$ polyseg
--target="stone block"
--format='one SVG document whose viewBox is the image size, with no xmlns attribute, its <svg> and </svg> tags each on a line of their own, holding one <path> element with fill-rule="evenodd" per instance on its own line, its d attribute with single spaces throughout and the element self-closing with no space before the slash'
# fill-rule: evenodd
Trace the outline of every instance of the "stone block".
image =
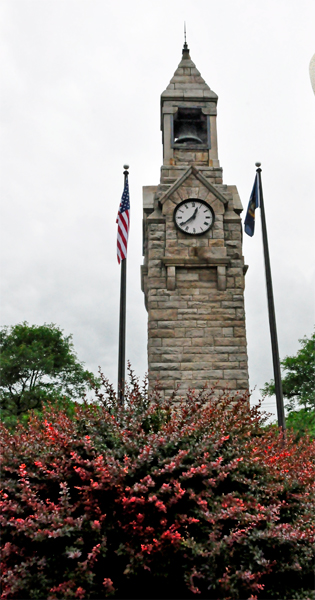
<svg viewBox="0 0 315 600">
<path fill-rule="evenodd" d="M 205 370 L 194 373 L 194 378 L 197 380 L 203 379 L 205 382 L 210 380 L 214 383 L 217 379 L 221 379 L 223 378 L 223 374 L 222 370 L 216 369 L 205 369 Z"/>
<path fill-rule="evenodd" d="M 184 327 L 174 328 L 174 336 L 178 338 L 182 338 L 186 336 L 185 335 L 186 331 Z"/>
<path fill-rule="evenodd" d="M 160 259 L 152 258 L 152 259 L 150 258 L 148 262 L 148 268 L 161 268 L 162 264 L 161 260 Z"/>
<path fill-rule="evenodd" d="M 185 337 L 198 337 L 198 338 L 202 336 L 203 332 L 201 329 L 197 328 L 192 328 L 194 329 L 187 329 L 186 328 Z"/>
<path fill-rule="evenodd" d="M 176 322 L 173 322 L 173 326 L 176 328 L 180 327 L 181 328 L 189 328 L 196 327 L 196 319 L 193 318 L 193 316 L 190 318 L 180 318 L 180 316 Z"/>
<path fill-rule="evenodd" d="M 247 376 L 247 372 L 243 370 L 237 369 L 225 369 L 224 372 L 224 379 L 235 379 L 236 381 L 240 379 L 245 379 Z"/>
<path fill-rule="evenodd" d="M 235 287 L 238 288 L 242 288 L 243 290 L 244 286 L 244 280 L 243 276 L 239 277 L 235 277 Z"/>
<path fill-rule="evenodd" d="M 192 307 L 196 308 L 199 315 L 205 315 L 212 314 L 213 309 L 217 308 L 221 308 L 219 304 L 216 302 L 210 301 L 206 298 L 200 302 L 187 303 Z"/>
<path fill-rule="evenodd" d="M 174 384 L 181 379 L 179 369 L 177 368 L 165 370 L 161 370 L 158 365 L 154 370 L 152 366 L 150 372 L 149 370 L 150 375 L 155 379 L 164 380 L 168 380 L 170 383 L 173 379 Z"/>
<path fill-rule="evenodd" d="M 237 379 L 231 379 L 229 380 L 218 380 L 217 383 L 217 387 L 222 389 L 223 391 L 230 390 L 235 390 L 237 385 L 236 380 Z"/>
<path fill-rule="evenodd" d="M 222 316 L 222 318 L 227 319 L 234 319 L 235 317 L 235 310 L 233 309 L 226 309 L 219 307 L 218 308 L 214 307 L 211 312 L 212 312 L 213 315 Z"/>
<path fill-rule="evenodd" d="M 243 308 L 237 308 L 236 311 L 236 315 L 237 319 L 241 319 L 245 320 L 245 312 Z"/>
<path fill-rule="evenodd" d="M 236 361 L 240 361 L 247 362 L 247 355 L 244 353 L 237 353 L 229 355 L 229 359 L 231 362 L 235 360 Z"/>
<path fill-rule="evenodd" d="M 156 249 L 149 249 L 149 263 L 150 261 L 150 260 L 154 260 L 161 259 L 164 254 L 163 248 L 158 248 L 160 249 L 154 248 Z"/>
<path fill-rule="evenodd" d="M 230 350 L 225 349 L 221 351 L 230 352 L 234 352 L 237 350 L 232 350 L 232 347 L 241 348 L 239 351 L 243 351 L 243 346 L 246 345 L 246 338 L 238 337 L 240 338 L 228 337 L 215 337 L 214 339 L 214 343 L 215 347 L 219 347 L 224 348 L 224 346 L 228 347 L 229 349 Z"/>
<path fill-rule="evenodd" d="M 236 310 L 236 316 L 237 314 L 237 310 L 240 310 L 236 307 L 240 307 L 240 309 L 243 305 L 244 304 L 240 301 L 236 301 L 231 300 L 227 301 L 222 301 L 222 308 L 235 308 Z"/>
<path fill-rule="evenodd" d="M 180 327 L 180 322 L 176 321 L 166 321 L 163 320 L 159 321 L 155 321 L 156 325 L 157 323 L 157 328 L 169 329 L 173 329 L 177 327 Z"/>
<path fill-rule="evenodd" d="M 180 366 L 180 363 L 170 362 L 172 361 L 167 360 L 167 362 L 153 363 L 151 363 L 151 370 L 154 371 L 159 371 L 159 372 L 167 370 L 168 372 L 171 371 L 178 371 Z"/>
<path fill-rule="evenodd" d="M 149 268 L 148 276 L 151 278 L 152 277 L 160 277 L 161 275 L 161 268 Z"/>
<path fill-rule="evenodd" d="M 184 301 L 179 298 L 174 297 L 174 300 L 165 299 L 161 298 L 157 304 L 158 304 L 158 308 L 163 308 L 167 309 L 169 308 L 173 309 L 175 305 L 177 309 L 184 309 L 188 307 L 188 305 L 187 301 Z"/>
<path fill-rule="evenodd" d="M 208 244 L 210 248 L 219 247 L 223 247 L 224 245 L 224 241 L 223 239 L 219 239 L 217 240 L 208 240 Z"/>
<path fill-rule="evenodd" d="M 205 319 L 204 321 L 198 320 L 197 322 L 196 320 L 196 325 L 194 326 L 204 329 L 206 329 L 207 325 L 207 321 Z"/>
<path fill-rule="evenodd" d="M 227 277 L 226 280 L 226 284 L 227 288 L 235 288 L 235 282 L 234 277 Z"/>
<path fill-rule="evenodd" d="M 233 327 L 226 327 L 228 328 L 223 328 L 222 330 L 223 336 L 228 337 L 232 337 L 233 335 Z"/>
<path fill-rule="evenodd" d="M 244 393 L 248 392 L 248 380 L 247 378 L 243 380 L 237 380 L 237 387 L 240 392 L 240 393 Z"/>
<path fill-rule="evenodd" d="M 169 339 L 167 338 L 163 339 L 163 347 L 186 347 L 191 346 L 191 338 L 186 338 L 182 337 L 182 338 L 175 339 L 173 338 Z"/>
<path fill-rule="evenodd" d="M 150 321 L 159 320 L 177 320 L 177 316 L 178 312 L 176 308 L 171 309 L 170 308 L 166 309 L 154 309 L 150 311 Z"/>
<path fill-rule="evenodd" d="M 245 323 L 243 327 L 234 327 L 234 337 L 245 337 Z"/>
<path fill-rule="evenodd" d="M 209 156 L 208 152 L 196 152 L 196 161 L 204 162 L 208 162 Z"/>
<path fill-rule="evenodd" d="M 204 353 L 198 354 L 200 353 L 196 353 L 191 356 L 193 364 L 196 369 L 196 365 L 200 365 L 201 370 L 202 369 L 211 367 L 212 369 L 213 367 L 213 363 L 215 356 L 213 353 L 208 354 Z M 185 362 L 185 357 L 186 359 L 187 355 L 183 354 L 182 358 L 182 362 Z"/>
<path fill-rule="evenodd" d="M 176 240 L 177 238 L 177 232 L 172 229 L 171 230 L 167 229 L 165 233 L 166 240 Z"/>
<path fill-rule="evenodd" d="M 196 308 L 184 308 L 178 307 L 178 317 L 184 316 L 183 317 L 187 318 L 185 319 L 190 318 L 190 315 L 194 315 L 198 314 L 198 309 Z"/>
<path fill-rule="evenodd" d="M 199 278 L 197 273 L 192 272 L 194 271 L 187 273 L 183 273 L 181 269 L 179 267 L 177 270 L 176 276 L 178 285 L 181 282 L 189 282 L 189 286 L 190 284 L 190 282 L 198 282 Z"/>
<path fill-rule="evenodd" d="M 158 329 L 158 328 L 150 331 L 150 337 L 163 338 L 171 338 L 175 337 L 175 334 L 174 329 Z"/>
<path fill-rule="evenodd" d="M 149 236 L 148 234 L 149 241 L 163 241 L 165 236 L 165 232 L 163 227 L 163 231 L 149 231 Z M 151 225 L 150 228 L 153 228 L 154 226 L 155 225 Z"/>
<path fill-rule="evenodd" d="M 240 231 L 240 227 L 241 227 L 240 223 L 229 223 L 228 226 L 228 230 L 231 231 L 235 231 L 239 232 Z"/>
<path fill-rule="evenodd" d="M 148 249 L 149 253 L 153 251 L 151 250 L 159 250 L 160 254 L 157 256 L 163 256 L 164 254 L 164 243 L 160 241 L 149 241 L 148 244 Z"/>
<path fill-rule="evenodd" d="M 162 210 L 163 215 L 173 215 L 176 204 L 173 202 L 169 199 L 167 199 L 163 205 Z"/>
<path fill-rule="evenodd" d="M 148 289 L 155 288 L 165 288 L 166 286 L 166 284 L 165 277 L 148 277 Z"/>
<path fill-rule="evenodd" d="M 214 350 L 211 355 L 212 357 L 212 361 L 213 365 L 220 365 L 225 364 L 230 365 L 226 368 L 231 368 L 231 365 L 229 361 L 229 354 L 217 353 Z M 221 367 L 217 367 L 213 366 L 213 368 L 223 368 Z"/>
<path fill-rule="evenodd" d="M 207 332 L 204 333 L 206 334 L 202 337 L 193 337 L 191 341 L 192 345 L 196 347 L 203 346 L 208 346 L 213 344 L 213 337 L 209 337 L 207 334 Z"/>
<path fill-rule="evenodd" d="M 220 237 L 218 239 L 224 238 L 224 232 L 223 228 L 222 223 L 221 223 L 217 220 L 216 220 L 213 226 L 213 227 L 212 231 L 218 233 L 219 231 Z"/>
<path fill-rule="evenodd" d="M 183 364 L 188 364 L 188 362 L 190 366 L 189 367 L 191 370 L 191 364 L 193 361 L 194 356 L 190 353 L 189 354 L 183 353 L 181 359 L 181 370 L 183 370 Z"/>
<path fill-rule="evenodd" d="M 165 252 L 165 256 L 169 258 L 188 258 L 188 249 L 187 247 L 183 247 L 171 248 L 166 247 Z"/>
<path fill-rule="evenodd" d="M 215 239 L 219 239 L 223 238 L 223 231 L 220 229 L 215 229 L 213 232 L 213 238 Z"/>
<path fill-rule="evenodd" d="M 227 275 L 230 276 L 240 276 L 240 275 L 242 272 L 242 270 L 238 268 L 227 267 Z"/>
<path fill-rule="evenodd" d="M 226 369 L 231 369 L 231 366 L 236 369 L 238 368 L 239 364 L 240 363 L 236 362 L 232 364 L 229 362 L 224 362 L 220 360 L 218 361 L 214 361 L 212 364 L 212 368 L 215 369 L 221 369 L 224 373 Z"/>
<path fill-rule="evenodd" d="M 149 350 L 148 357 L 150 364 L 158 363 L 163 361 L 165 363 L 170 362 L 172 363 L 181 362 L 182 358 L 182 348 L 171 348 L 160 347 Z"/>
</svg>

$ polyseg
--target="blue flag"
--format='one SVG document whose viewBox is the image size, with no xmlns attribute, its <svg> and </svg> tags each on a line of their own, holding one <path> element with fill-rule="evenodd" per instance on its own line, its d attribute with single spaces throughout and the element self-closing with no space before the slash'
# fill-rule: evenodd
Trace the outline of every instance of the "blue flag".
<svg viewBox="0 0 315 600">
<path fill-rule="evenodd" d="M 258 173 L 256 173 L 256 177 L 250 198 L 244 224 L 245 232 L 248 235 L 252 237 L 254 235 L 255 223 L 255 209 L 260 207 L 260 201 L 259 180 Z"/>
</svg>

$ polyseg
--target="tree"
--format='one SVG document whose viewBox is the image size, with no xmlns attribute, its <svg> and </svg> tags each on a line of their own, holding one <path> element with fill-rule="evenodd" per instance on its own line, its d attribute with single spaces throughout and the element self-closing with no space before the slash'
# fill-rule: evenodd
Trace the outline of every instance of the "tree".
<svg viewBox="0 0 315 600">
<path fill-rule="evenodd" d="M 282 380 L 282 385 L 284 398 L 288 400 L 286 404 L 286 408 L 289 412 L 289 422 L 298 433 L 307 430 L 311 432 L 314 428 L 315 408 L 315 330 L 310 338 L 305 337 L 299 340 L 301 347 L 295 356 L 286 356 L 281 362 L 281 366 L 284 373 Z M 267 396 L 271 396 L 275 394 L 275 385 L 273 380 L 263 386 L 265 387 L 260 391 Z"/>
<path fill-rule="evenodd" d="M 72 336 L 64 336 L 63 331 L 53 324 L 45 324 L 41 326 L 33 325 L 24 322 L 10 328 L 5 327 L 0 330 L 0 374 L 1 378 L 0 391 L 0 404 L 4 418 L 19 417 L 31 409 L 40 409 L 47 400 L 53 401 L 64 396 L 68 398 L 76 398 L 82 396 L 89 385 L 89 379 L 95 380 L 93 374 L 83 368 L 83 364 L 79 362 L 73 347 Z"/>
<path fill-rule="evenodd" d="M 190 391 L 180 403 L 160 399 L 157 393 L 149 397 L 140 389 L 136 380 L 126 387 L 126 406 L 121 407 L 111 386 L 104 380 L 104 395 L 97 391 L 98 404 L 77 405 L 75 417 L 70 419 L 54 406 L 44 410 L 43 418 L 32 416 L 27 428 L 20 427 L 13 433 L 2 430 L 3 456 L 1 506 L 3 559 L 2 574 L 2 599 L 49 599 L 153 598 L 264 599 L 313 599 L 314 481 L 314 445 L 304 436 L 297 445 L 289 432 L 286 443 L 275 428 L 262 428 L 264 421 L 257 407 L 250 409 L 248 394 L 238 399 L 227 395 L 217 398 L 211 391 L 198 394 Z"/>
<path fill-rule="evenodd" d="M 304 407 L 299 410 L 295 411 L 290 411 L 286 419 L 287 428 L 292 428 L 298 438 L 306 434 L 310 435 L 310 437 L 315 438 L 315 410 L 306 410 Z"/>
</svg>

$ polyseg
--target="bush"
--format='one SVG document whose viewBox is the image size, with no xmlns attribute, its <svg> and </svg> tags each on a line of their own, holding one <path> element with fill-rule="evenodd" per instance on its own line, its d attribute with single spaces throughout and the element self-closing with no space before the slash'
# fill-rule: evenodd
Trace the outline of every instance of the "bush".
<svg viewBox="0 0 315 600">
<path fill-rule="evenodd" d="M 3 599 L 46 598 L 50 600 L 72 598 L 96 599 L 105 598 L 206 598 L 210 599 L 271 598 L 312 598 L 312 558 L 314 495 L 314 462 L 309 441 L 306 437 L 295 443 L 289 433 L 286 443 L 274 428 L 263 428 L 264 421 L 257 407 L 250 410 L 248 396 L 236 399 L 226 395 L 218 400 L 211 391 L 199 395 L 192 392 L 180 403 L 160 400 L 156 392 L 149 400 L 132 375 L 124 409 L 118 405 L 113 390 L 103 378 L 104 396 L 97 392 L 98 405 L 77 405 L 74 418 L 51 406 L 43 418 L 31 417 L 27 430 L 21 426 L 12 434 L 3 427 L 2 525 L 3 529 Z"/>
</svg>

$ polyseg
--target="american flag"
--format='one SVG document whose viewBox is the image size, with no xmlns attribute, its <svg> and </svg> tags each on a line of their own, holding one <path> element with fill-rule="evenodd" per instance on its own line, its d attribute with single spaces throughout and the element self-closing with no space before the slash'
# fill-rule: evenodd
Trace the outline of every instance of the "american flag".
<svg viewBox="0 0 315 600">
<path fill-rule="evenodd" d="M 118 224 L 117 239 L 117 257 L 119 265 L 121 260 L 125 259 L 127 255 L 127 246 L 129 230 L 130 222 L 130 205 L 129 194 L 128 177 L 126 176 L 124 189 L 123 192 L 116 222 Z"/>
</svg>

